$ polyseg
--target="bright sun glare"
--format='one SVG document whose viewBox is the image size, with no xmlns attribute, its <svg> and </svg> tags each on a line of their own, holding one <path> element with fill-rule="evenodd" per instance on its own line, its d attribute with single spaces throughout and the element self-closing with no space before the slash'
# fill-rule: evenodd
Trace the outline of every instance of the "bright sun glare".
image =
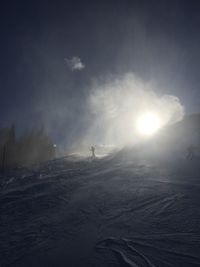
<svg viewBox="0 0 200 267">
<path fill-rule="evenodd" d="M 148 136 L 152 135 L 158 131 L 161 126 L 161 122 L 159 116 L 157 114 L 153 113 L 147 113 L 145 114 L 144 114 L 139 117 L 138 118 L 136 124 L 137 129 L 140 134 Z"/>
</svg>

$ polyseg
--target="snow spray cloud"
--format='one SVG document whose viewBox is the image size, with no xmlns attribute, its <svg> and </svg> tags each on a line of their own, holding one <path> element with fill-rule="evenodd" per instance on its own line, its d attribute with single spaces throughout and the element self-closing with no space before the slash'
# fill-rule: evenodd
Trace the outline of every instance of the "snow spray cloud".
<svg viewBox="0 0 200 267">
<path fill-rule="evenodd" d="M 155 112 L 161 119 L 162 127 L 168 124 L 172 124 L 182 119 L 184 115 L 184 109 L 178 97 L 171 95 L 159 95 L 155 92 L 160 91 L 154 87 L 152 82 L 145 82 L 133 74 L 126 74 L 122 78 L 110 79 L 106 82 L 101 83 L 97 81 L 93 87 L 93 88 L 88 99 L 88 103 L 93 117 L 91 127 L 89 128 L 87 137 L 89 142 L 97 143 L 101 142 L 105 144 L 116 146 L 123 146 L 127 144 L 138 142 L 138 137 L 135 128 L 135 121 L 137 117 L 146 112 Z"/>
</svg>

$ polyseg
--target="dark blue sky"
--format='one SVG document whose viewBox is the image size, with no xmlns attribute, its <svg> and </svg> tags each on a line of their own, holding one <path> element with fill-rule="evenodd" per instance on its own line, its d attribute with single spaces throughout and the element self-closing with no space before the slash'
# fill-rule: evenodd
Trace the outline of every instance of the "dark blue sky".
<svg viewBox="0 0 200 267">
<path fill-rule="evenodd" d="M 0 127 L 15 122 L 18 128 L 23 129 L 34 124 L 42 124 L 49 120 L 51 125 L 50 130 L 57 139 L 67 135 L 69 140 L 77 134 L 81 134 L 88 125 L 87 110 L 85 103 L 91 83 L 93 79 L 110 75 L 122 75 L 128 72 L 134 72 L 144 80 L 153 79 L 161 89 L 159 93 L 169 93 L 178 96 L 188 112 L 199 112 L 200 96 L 200 48 L 200 2 L 195 0 L 163 1 L 122 0 L 92 1 L 22 1 L 2 1 L 0 8 L 0 32 L 1 36 L 0 53 Z M 72 72 L 68 69 L 65 59 L 78 55 L 85 66 L 84 70 Z M 63 127 L 67 128 L 67 131 L 62 131 Z"/>
</svg>

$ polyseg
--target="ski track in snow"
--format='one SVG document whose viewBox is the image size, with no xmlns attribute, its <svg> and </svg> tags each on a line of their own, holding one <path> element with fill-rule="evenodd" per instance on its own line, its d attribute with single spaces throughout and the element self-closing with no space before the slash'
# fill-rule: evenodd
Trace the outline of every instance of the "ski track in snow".
<svg viewBox="0 0 200 267">
<path fill-rule="evenodd" d="M 158 266 L 200 266 L 200 212 L 199 208 L 200 194 L 200 187 L 198 162 L 195 166 L 180 162 L 178 170 L 167 164 L 163 167 L 120 162 L 111 157 L 91 162 L 86 160 L 74 161 L 65 158 L 42 164 L 33 169 L 20 169 L 7 174 L 1 178 L 0 203 L 0 267 L 13 266 L 52 266 L 87 267 L 120 266 L 124 267 L 141 266 L 147 267 Z"/>
</svg>

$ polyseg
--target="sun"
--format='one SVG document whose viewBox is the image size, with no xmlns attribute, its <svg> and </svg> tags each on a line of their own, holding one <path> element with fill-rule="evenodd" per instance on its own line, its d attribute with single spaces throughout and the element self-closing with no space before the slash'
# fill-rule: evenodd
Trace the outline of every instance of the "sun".
<svg viewBox="0 0 200 267">
<path fill-rule="evenodd" d="M 139 116 L 136 122 L 136 127 L 139 133 L 146 136 L 150 136 L 157 132 L 161 127 L 161 122 L 160 117 L 155 113 L 151 113 L 149 112 L 144 114 L 140 116 Z"/>
</svg>

